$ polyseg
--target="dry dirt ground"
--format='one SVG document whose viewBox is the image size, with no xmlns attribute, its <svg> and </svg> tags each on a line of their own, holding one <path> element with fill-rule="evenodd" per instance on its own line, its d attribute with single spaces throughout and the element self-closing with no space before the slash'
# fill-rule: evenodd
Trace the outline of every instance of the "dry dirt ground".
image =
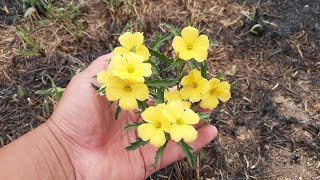
<svg viewBox="0 0 320 180">
<path fill-rule="evenodd" d="M 143 31 L 148 40 L 156 34 L 165 34 L 159 27 L 159 23 L 166 22 L 183 28 L 189 22 L 195 26 L 201 25 L 202 32 L 208 35 L 211 40 L 217 40 L 221 46 L 217 48 L 211 48 L 209 58 L 210 74 L 226 74 L 224 79 L 230 81 L 238 80 L 239 84 L 232 92 L 233 99 L 216 109 L 212 115 L 212 123 L 218 127 L 220 135 L 198 154 L 198 166 L 190 169 L 186 161 L 181 161 L 151 176 L 150 179 L 320 179 L 320 3 L 316 0 L 220 0 L 211 1 L 199 0 L 182 0 L 176 1 L 162 0 L 108 1 L 89 0 L 79 5 L 78 11 L 62 16 L 58 14 L 50 17 L 44 12 L 33 12 L 27 17 L 22 17 L 25 13 L 22 7 L 9 0 L 0 0 L 0 147 L 4 146 L 39 125 L 50 115 L 56 102 L 49 96 L 36 95 L 34 91 L 51 88 L 49 75 L 58 87 L 66 87 L 72 75 L 84 68 L 98 56 L 111 51 L 117 44 L 116 38 L 124 31 Z M 16 34 L 21 29 L 25 30 L 32 39 L 34 46 Z M 17 93 L 19 84 L 25 93 L 23 97 L 12 97 Z M 171 54 L 172 50 L 169 44 L 161 50 Z M 56 6 L 65 7 L 64 1 L 57 1 Z M 27 52 L 33 52 L 28 55 L 22 55 Z"/>
</svg>

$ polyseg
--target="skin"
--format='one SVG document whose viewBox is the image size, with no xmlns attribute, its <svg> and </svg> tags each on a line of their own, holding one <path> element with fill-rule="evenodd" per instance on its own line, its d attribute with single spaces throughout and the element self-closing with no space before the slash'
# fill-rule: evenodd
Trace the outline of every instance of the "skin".
<svg viewBox="0 0 320 180">
<path fill-rule="evenodd" d="M 99 179 L 144 179 L 160 169 L 165 167 L 185 157 L 179 147 L 173 142 L 168 143 L 158 167 L 154 168 L 154 156 L 157 149 L 149 144 L 134 151 L 127 152 L 123 149 L 132 142 L 136 141 L 137 136 L 135 130 L 130 130 L 126 132 L 122 130 L 127 124 L 135 122 L 140 118 L 131 111 L 122 111 L 119 116 L 118 120 L 114 120 L 115 106 L 108 107 L 108 103 L 105 97 L 97 96 L 90 83 L 98 84 L 92 77 L 102 70 L 107 68 L 108 64 L 105 60 L 109 59 L 113 55 L 109 54 L 100 57 L 96 60 L 84 71 L 73 77 L 50 119 L 40 126 L 12 143 L 0 149 L 0 179 Z M 217 129 L 211 125 L 198 127 L 198 138 L 194 142 L 190 144 L 196 151 L 210 142 L 213 138 L 217 136 Z"/>
</svg>

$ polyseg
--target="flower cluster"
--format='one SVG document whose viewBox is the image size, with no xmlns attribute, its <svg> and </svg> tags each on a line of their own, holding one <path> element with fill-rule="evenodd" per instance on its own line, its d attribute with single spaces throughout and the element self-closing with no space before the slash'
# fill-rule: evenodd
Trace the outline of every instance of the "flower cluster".
<svg viewBox="0 0 320 180">
<path fill-rule="evenodd" d="M 230 89 L 231 85 L 227 82 L 220 80 L 221 76 L 212 77 L 211 79 L 207 80 L 207 68 L 205 60 L 208 58 L 209 41 L 207 35 L 199 35 L 198 29 L 189 26 L 184 28 L 181 32 L 176 28 L 171 25 L 165 24 L 171 31 L 162 37 L 157 36 L 155 41 L 148 48 L 144 43 L 143 33 L 137 32 L 133 33 L 127 32 L 119 37 L 120 47 L 116 47 L 113 51 L 114 55 L 111 59 L 108 69 L 101 71 L 97 76 L 97 81 L 102 84 L 97 90 L 101 96 L 102 93 L 111 102 L 117 101 L 118 108 L 116 115 L 122 110 L 129 110 L 140 109 L 142 122 L 130 124 L 125 129 L 137 129 L 139 139 L 126 148 L 126 150 L 133 150 L 148 143 L 158 148 L 156 159 L 160 157 L 168 141 L 172 140 L 180 145 L 184 152 L 189 152 L 191 149 L 186 143 L 192 142 L 196 140 L 198 134 L 194 126 L 199 123 L 200 118 L 204 118 L 203 113 L 197 112 L 197 106 L 211 110 L 217 107 L 220 101 L 227 102 L 231 97 Z M 174 36 L 172 44 L 175 53 L 175 57 L 168 57 L 158 51 L 159 47 L 172 36 Z M 170 78 L 163 78 L 162 74 L 169 71 L 177 73 Z M 195 160 L 189 155 L 192 153 L 185 153 L 191 163 Z M 159 68 L 159 62 L 168 66 L 163 69 Z M 206 114 L 207 119 L 210 114 Z"/>
</svg>

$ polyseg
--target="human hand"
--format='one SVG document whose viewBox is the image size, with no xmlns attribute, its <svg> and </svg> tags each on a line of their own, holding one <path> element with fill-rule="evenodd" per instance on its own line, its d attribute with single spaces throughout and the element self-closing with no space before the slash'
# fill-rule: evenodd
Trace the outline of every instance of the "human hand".
<svg viewBox="0 0 320 180">
<path fill-rule="evenodd" d="M 74 77 L 69 84 L 52 116 L 47 122 L 49 126 L 66 150 L 74 169 L 75 174 L 78 179 L 144 179 L 156 171 L 169 165 L 183 158 L 184 156 L 177 144 L 172 142 L 169 142 L 160 161 L 159 167 L 155 168 L 154 163 L 154 156 L 157 149 L 149 144 L 146 145 L 138 150 L 130 152 L 125 152 L 125 147 L 131 143 L 136 141 L 137 135 L 134 130 L 124 131 L 123 129 L 127 124 L 131 124 L 139 120 L 139 116 L 131 111 L 122 111 L 116 121 L 114 118 L 116 108 L 115 104 L 108 108 L 108 103 L 105 97 L 97 96 L 95 90 L 91 87 L 90 83 L 97 83 L 93 76 L 103 69 L 107 69 L 108 64 L 105 60 L 109 59 L 113 55 L 109 54 L 100 57 L 96 60 L 85 70 Z M 196 151 L 210 142 L 217 134 L 217 129 L 211 125 L 198 128 L 198 137 L 195 142 L 190 144 Z"/>
</svg>

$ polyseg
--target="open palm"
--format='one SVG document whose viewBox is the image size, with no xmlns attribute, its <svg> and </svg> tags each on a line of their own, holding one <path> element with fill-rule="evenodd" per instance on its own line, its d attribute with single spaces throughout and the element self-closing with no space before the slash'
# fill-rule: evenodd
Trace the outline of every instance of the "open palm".
<svg viewBox="0 0 320 180">
<path fill-rule="evenodd" d="M 156 148 L 148 144 L 143 147 L 131 152 L 127 152 L 123 149 L 132 142 L 136 141 L 137 135 L 134 130 L 124 131 L 123 129 L 126 125 L 138 121 L 139 116 L 130 111 L 122 111 L 119 116 L 118 120 L 114 120 L 115 108 L 115 104 L 108 108 L 108 103 L 105 97 L 97 96 L 90 83 L 96 83 L 92 77 L 102 70 L 107 68 L 108 64 L 105 60 L 111 58 L 111 54 L 100 57 L 96 60 L 84 71 L 74 77 L 71 81 L 63 95 L 63 96 L 48 123 L 60 130 L 56 133 L 68 153 L 76 174 L 77 179 L 143 179 L 158 170 L 184 157 L 176 143 L 170 142 L 167 146 L 161 159 L 160 164 L 156 169 L 154 166 L 154 159 Z M 217 129 L 213 126 L 205 126 L 198 129 L 199 134 L 197 140 L 190 145 L 196 150 L 208 143 L 217 135 Z"/>
</svg>

